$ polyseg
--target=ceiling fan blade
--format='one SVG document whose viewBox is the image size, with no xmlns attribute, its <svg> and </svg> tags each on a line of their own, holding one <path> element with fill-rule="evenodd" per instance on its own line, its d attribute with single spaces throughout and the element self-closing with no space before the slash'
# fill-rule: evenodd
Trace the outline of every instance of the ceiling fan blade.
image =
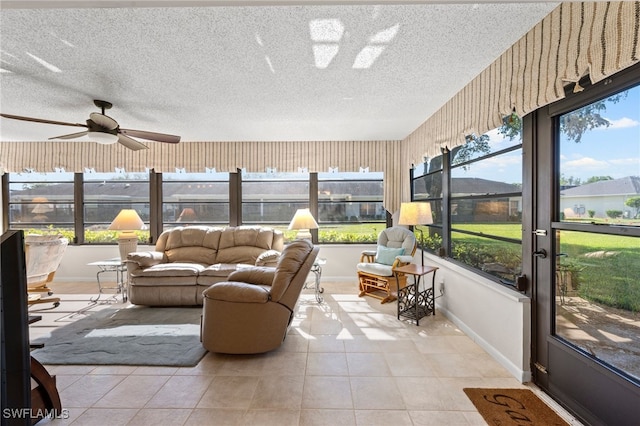
<svg viewBox="0 0 640 426">
<path fill-rule="evenodd" d="M 118 123 L 112 118 L 103 114 L 92 112 L 94 113 L 90 113 L 90 118 L 93 122 L 99 126 L 108 130 L 113 130 L 118 127 Z"/>
<path fill-rule="evenodd" d="M 125 129 L 120 129 L 120 133 L 123 134 L 148 140 L 153 141 L 169 143 L 178 143 L 180 140 L 180 136 L 166 134 L 146 131 L 139 130 Z"/>
<path fill-rule="evenodd" d="M 87 128 L 88 126 L 86 124 L 74 123 L 63 122 L 43 119 L 28 117 L 13 115 L 2 113 L 0 116 L 7 118 L 25 121 L 41 123 L 48 124 L 60 125 L 69 126 L 83 127 Z"/>
<path fill-rule="evenodd" d="M 49 140 L 58 139 L 71 139 L 78 138 L 84 136 L 88 134 L 88 131 L 84 131 L 82 132 L 81 132 L 69 134 L 58 136 L 53 137 L 49 138 Z"/>
<path fill-rule="evenodd" d="M 135 151 L 144 149 L 148 149 L 148 147 L 142 143 L 123 134 L 118 134 L 118 142 L 128 148 Z"/>
</svg>

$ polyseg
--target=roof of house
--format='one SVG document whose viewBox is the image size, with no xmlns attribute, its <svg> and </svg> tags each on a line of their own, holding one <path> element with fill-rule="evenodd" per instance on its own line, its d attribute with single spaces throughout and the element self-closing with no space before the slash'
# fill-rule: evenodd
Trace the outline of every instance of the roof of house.
<svg viewBox="0 0 640 426">
<path fill-rule="evenodd" d="M 566 197 L 593 196 L 616 195 L 640 195 L 640 177 L 636 176 L 627 176 L 627 177 L 616 179 L 599 181 L 561 190 L 561 196 Z"/>
</svg>

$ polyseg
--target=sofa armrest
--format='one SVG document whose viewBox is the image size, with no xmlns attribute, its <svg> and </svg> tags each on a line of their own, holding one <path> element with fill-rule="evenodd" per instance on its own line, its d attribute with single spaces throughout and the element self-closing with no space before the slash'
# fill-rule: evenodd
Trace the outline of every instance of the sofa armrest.
<svg viewBox="0 0 640 426">
<path fill-rule="evenodd" d="M 233 282 L 241 282 L 259 285 L 271 286 L 275 275 L 275 268 L 264 266 L 253 266 L 236 270 L 228 276 L 227 280 Z"/>
<path fill-rule="evenodd" d="M 275 267 L 276 266 L 281 254 L 278 250 L 267 250 L 258 256 L 255 263 L 256 266 L 271 266 Z"/>
<path fill-rule="evenodd" d="M 203 292 L 203 296 L 208 299 L 240 303 L 267 303 L 270 299 L 269 287 L 241 282 L 222 282 L 214 284 Z"/>
<path fill-rule="evenodd" d="M 166 263 L 167 260 L 165 255 L 163 252 L 151 251 L 144 252 L 133 252 L 128 254 L 127 260 L 135 262 L 142 268 L 150 267 L 151 266 L 162 263 Z"/>
</svg>

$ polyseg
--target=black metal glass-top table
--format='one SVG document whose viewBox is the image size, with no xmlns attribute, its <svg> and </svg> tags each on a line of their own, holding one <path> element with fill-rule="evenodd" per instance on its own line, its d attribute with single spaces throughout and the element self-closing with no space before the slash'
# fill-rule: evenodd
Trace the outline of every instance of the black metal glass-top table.
<svg viewBox="0 0 640 426">
<path fill-rule="evenodd" d="M 419 325 L 419 320 L 423 317 L 431 314 L 435 315 L 435 277 L 438 267 L 415 265 L 417 264 L 410 264 L 403 266 L 394 268 L 394 273 L 397 279 L 399 273 L 411 275 L 414 277 L 414 282 L 398 289 L 397 300 L 397 317 L 399 320 L 401 316 L 415 320 L 417 325 Z M 420 288 L 420 280 L 428 274 L 432 274 L 431 286 L 426 286 L 422 291 Z"/>
</svg>

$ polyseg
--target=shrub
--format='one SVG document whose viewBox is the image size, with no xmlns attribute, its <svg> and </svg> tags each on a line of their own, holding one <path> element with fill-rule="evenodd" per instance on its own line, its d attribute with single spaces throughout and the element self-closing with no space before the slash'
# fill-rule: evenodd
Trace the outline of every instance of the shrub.
<svg viewBox="0 0 640 426">
<path fill-rule="evenodd" d="M 588 215 L 591 219 L 592 218 L 595 216 L 595 210 L 587 210 Z"/>
<path fill-rule="evenodd" d="M 606 215 L 611 218 L 614 219 L 622 217 L 623 213 L 623 211 L 619 210 L 606 210 Z"/>
</svg>

